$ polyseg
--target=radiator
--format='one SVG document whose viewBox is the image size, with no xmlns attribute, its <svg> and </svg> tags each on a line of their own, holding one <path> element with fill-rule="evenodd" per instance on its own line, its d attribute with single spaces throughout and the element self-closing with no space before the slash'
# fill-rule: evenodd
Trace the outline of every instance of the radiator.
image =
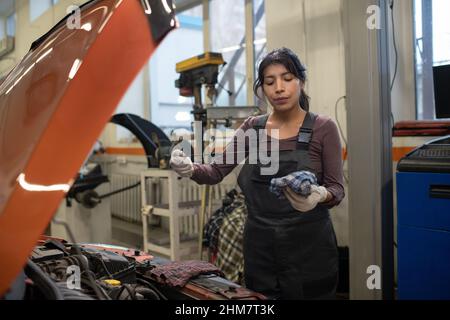
<svg viewBox="0 0 450 320">
<path fill-rule="evenodd" d="M 128 222 L 137 223 L 142 223 L 141 212 L 141 208 L 142 204 L 140 194 L 141 187 L 139 186 L 138 187 L 125 191 L 116 194 L 111 197 L 111 212 L 112 216 Z M 127 187 L 140 181 L 140 177 L 138 175 L 120 174 L 111 174 L 110 177 L 112 191 Z"/>
</svg>

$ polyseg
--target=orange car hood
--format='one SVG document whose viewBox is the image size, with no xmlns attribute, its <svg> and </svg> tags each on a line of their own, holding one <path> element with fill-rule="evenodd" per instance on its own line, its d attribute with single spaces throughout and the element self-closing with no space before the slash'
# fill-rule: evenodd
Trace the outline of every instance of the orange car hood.
<svg viewBox="0 0 450 320">
<path fill-rule="evenodd" d="M 78 11 L 64 19 L 45 35 L 36 41 L 23 59 L 0 84 L 0 296 L 5 293 L 26 262 L 30 253 L 51 219 L 95 141 L 110 118 L 124 93 L 164 36 L 177 25 L 171 0 L 95 0 L 86 4 Z"/>
</svg>

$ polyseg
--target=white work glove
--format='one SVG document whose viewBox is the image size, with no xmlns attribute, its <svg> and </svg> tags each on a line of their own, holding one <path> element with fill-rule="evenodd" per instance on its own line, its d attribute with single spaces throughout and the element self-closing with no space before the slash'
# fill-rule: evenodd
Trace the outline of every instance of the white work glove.
<svg viewBox="0 0 450 320">
<path fill-rule="evenodd" d="M 183 151 L 178 149 L 176 149 L 172 152 L 170 162 L 170 166 L 179 176 L 184 177 L 192 177 L 194 169 L 193 163 L 189 157 L 187 157 Z"/>
<path fill-rule="evenodd" d="M 324 202 L 327 198 L 328 193 L 325 187 L 321 186 L 311 185 L 311 193 L 307 198 L 295 192 L 289 187 L 283 189 L 284 194 L 291 204 L 295 209 L 301 212 L 306 212 L 311 210 L 315 208 L 318 203 Z"/>
</svg>

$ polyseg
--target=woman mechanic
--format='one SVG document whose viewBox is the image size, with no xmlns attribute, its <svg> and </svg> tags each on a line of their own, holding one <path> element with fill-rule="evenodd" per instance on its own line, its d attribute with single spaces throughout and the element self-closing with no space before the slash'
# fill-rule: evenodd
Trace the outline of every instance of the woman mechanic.
<svg viewBox="0 0 450 320">
<path fill-rule="evenodd" d="M 238 183 L 245 196 L 248 214 L 244 232 L 244 277 L 247 288 L 264 294 L 271 299 L 334 299 L 336 291 L 338 272 L 338 255 L 336 238 L 329 212 L 330 208 L 339 204 L 344 197 L 341 144 L 336 124 L 328 117 L 309 112 L 309 98 L 305 92 L 306 70 L 295 53 L 286 47 L 269 52 L 261 62 L 258 69 L 258 77 L 253 87 L 256 96 L 261 89 L 273 109 L 269 114 L 249 118 L 238 128 L 245 132 L 249 129 L 265 129 L 266 134 L 278 129 L 279 160 L 278 173 L 269 176 L 261 174 L 261 161 L 254 164 L 244 163 L 238 178 Z M 181 176 L 190 178 L 200 184 L 217 184 L 238 164 L 194 164 L 180 149 L 172 152 L 171 167 Z M 284 196 L 282 200 L 269 190 L 270 180 L 275 177 L 282 177 L 298 171 L 308 171 L 316 175 L 318 186 L 306 197 L 295 192 L 289 186 L 283 189 Z M 237 140 L 233 139 L 224 153 L 236 151 L 232 146 Z"/>
</svg>

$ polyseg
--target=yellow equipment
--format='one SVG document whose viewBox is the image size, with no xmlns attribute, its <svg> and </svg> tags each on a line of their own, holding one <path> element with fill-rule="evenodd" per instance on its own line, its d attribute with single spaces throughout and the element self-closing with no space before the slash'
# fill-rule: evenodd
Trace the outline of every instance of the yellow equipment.
<svg viewBox="0 0 450 320">
<path fill-rule="evenodd" d="M 180 77 L 175 82 L 175 87 L 180 88 L 180 95 L 188 97 L 194 96 L 199 101 L 196 101 L 196 105 L 201 106 L 200 93 L 200 89 L 203 84 L 210 87 L 214 87 L 217 82 L 219 66 L 225 64 L 221 53 L 207 52 L 206 53 L 187 59 L 176 64 L 176 72 L 180 73 Z"/>
<path fill-rule="evenodd" d="M 205 53 L 185 60 L 180 62 L 176 64 L 176 72 L 180 73 L 193 70 L 194 69 L 209 65 L 215 65 L 219 66 L 225 63 L 221 53 L 205 52 Z"/>
</svg>

